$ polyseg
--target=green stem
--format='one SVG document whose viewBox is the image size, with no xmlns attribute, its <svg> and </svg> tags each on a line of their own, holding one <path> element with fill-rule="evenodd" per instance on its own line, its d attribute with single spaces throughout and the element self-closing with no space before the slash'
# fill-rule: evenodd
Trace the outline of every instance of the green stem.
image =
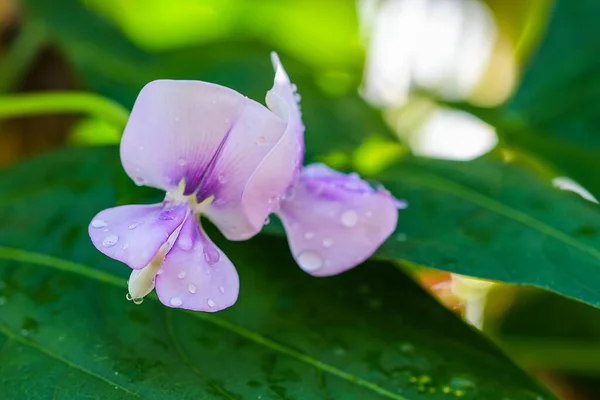
<svg viewBox="0 0 600 400">
<path fill-rule="evenodd" d="M 78 92 L 49 92 L 45 93 L 31 93 L 8 95 L 0 95 L 0 119 L 32 115 L 65 113 L 72 114 L 90 114 L 104 119 L 122 128 L 126 125 L 129 114 L 126 108 L 115 102 L 109 99 L 92 93 Z"/>
</svg>

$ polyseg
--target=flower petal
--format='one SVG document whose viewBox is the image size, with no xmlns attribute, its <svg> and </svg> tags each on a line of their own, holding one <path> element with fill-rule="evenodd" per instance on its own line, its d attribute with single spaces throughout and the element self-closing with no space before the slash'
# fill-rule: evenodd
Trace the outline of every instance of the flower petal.
<svg viewBox="0 0 600 400">
<path fill-rule="evenodd" d="M 279 215 L 284 225 L 293 256 L 302 269 L 315 276 L 326 276 L 340 273 L 361 263 L 373 254 L 377 249 L 394 231 L 397 223 L 398 213 L 396 200 L 385 190 L 374 190 L 355 174 L 345 175 L 320 164 L 314 164 L 304 168 L 301 175 L 290 196 L 281 202 L 281 208 Z"/>
<path fill-rule="evenodd" d="M 235 91 L 225 87 L 200 81 L 186 81 L 158 80 L 149 83 L 141 91 L 135 103 L 121 141 L 121 158 L 123 166 L 128 175 L 138 184 L 159 188 L 167 191 L 177 189 L 180 181 L 184 178 L 186 183 L 185 194 L 191 194 L 197 189 L 209 170 L 210 166 L 232 127 L 242 113 L 246 103 L 246 98 Z"/>
<path fill-rule="evenodd" d="M 167 254 L 163 264 L 156 277 L 155 288 L 158 296 L 162 303 L 170 307 L 209 312 L 219 311 L 232 305 L 236 302 L 239 290 L 239 278 L 234 266 L 221 250 L 217 248 L 207 236 L 194 216 L 189 216 L 185 222 L 174 245 Z"/>
<path fill-rule="evenodd" d="M 90 237 L 95 247 L 106 256 L 122 262 L 134 269 L 141 269 L 150 263 L 162 246 L 182 223 L 185 217 L 187 209 L 187 203 L 175 207 L 167 203 L 151 205 L 131 205 L 121 206 L 104 210 L 97 214 L 88 227 Z"/>
<path fill-rule="evenodd" d="M 260 231 L 268 215 L 279 208 L 279 199 L 298 176 L 304 154 L 303 138 L 304 128 L 296 98 L 295 88 L 291 83 L 276 54 L 272 53 L 272 59 L 276 74 L 273 88 L 267 93 L 267 104 L 274 114 L 283 122 L 279 124 L 265 118 L 262 124 L 256 121 L 261 114 L 252 109 L 252 116 L 244 119 L 258 128 L 251 133 L 233 131 L 218 161 L 215 174 L 223 178 L 223 182 L 215 192 L 215 201 L 206 209 L 206 214 L 219 228 L 229 240 L 242 240 L 247 239 Z M 249 125 L 242 130 L 251 130 Z"/>
</svg>

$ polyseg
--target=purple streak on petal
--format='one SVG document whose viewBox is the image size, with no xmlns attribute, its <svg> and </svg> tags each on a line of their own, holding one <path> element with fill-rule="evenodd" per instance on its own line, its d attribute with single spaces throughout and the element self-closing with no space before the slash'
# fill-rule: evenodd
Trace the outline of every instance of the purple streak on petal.
<svg viewBox="0 0 600 400">
<path fill-rule="evenodd" d="M 214 160 L 228 133 L 243 110 L 247 99 L 233 90 L 218 85 L 196 81 L 157 80 L 147 84 L 140 93 L 135 103 L 121 142 L 121 158 L 125 171 L 137 184 L 160 188 L 167 191 L 176 189 L 180 181 L 185 178 L 186 185 L 185 193 L 189 194 L 194 192 L 205 178 L 207 171 Z"/>
<path fill-rule="evenodd" d="M 252 220 L 247 216 L 242 204 L 242 197 L 248 181 L 263 160 L 284 134 L 287 123 L 263 106 L 251 100 L 247 100 L 246 106 L 231 131 L 221 153 L 215 162 L 211 172 L 203 183 L 198 193 L 198 203 L 213 194 L 215 198 L 205 211 L 206 215 L 218 226 L 225 236 L 231 239 L 246 239 L 258 232 L 262 227 L 265 215 L 258 226 L 251 225 Z M 278 171 L 273 171 L 274 176 Z"/>
<path fill-rule="evenodd" d="M 221 250 L 216 247 L 201 228 L 195 217 L 190 216 L 184 223 L 172 249 L 168 252 L 160 271 L 156 277 L 155 286 L 157 294 L 162 303 L 169 307 L 182 308 L 198 311 L 215 312 L 233 305 L 237 300 L 239 289 L 239 279 L 234 266 Z"/>
<path fill-rule="evenodd" d="M 279 215 L 284 225 L 293 256 L 302 269 L 315 276 L 326 276 L 338 274 L 359 264 L 371 256 L 384 241 L 392 234 L 396 227 L 398 215 L 395 199 L 385 190 L 374 190 L 355 174 L 345 175 L 318 163 L 305 167 L 290 197 L 282 200 Z"/>
<path fill-rule="evenodd" d="M 131 205 L 121 206 L 104 210 L 95 216 L 88 228 L 89 235 L 95 247 L 106 256 L 122 262 L 134 269 L 140 269 L 149 264 L 169 237 L 182 223 L 185 217 L 187 209 L 187 204 L 182 204 L 176 207 L 162 203 L 153 205 Z"/>
<path fill-rule="evenodd" d="M 214 173 L 206 182 L 205 197 L 211 193 L 215 194 L 215 200 L 206 210 L 206 214 L 230 240 L 243 240 L 247 239 L 260 231 L 268 215 L 279 209 L 279 200 L 296 178 L 299 172 L 304 153 L 303 133 L 304 128 L 296 99 L 296 93 L 276 54 L 272 53 L 272 58 L 276 74 L 273 88 L 267 93 L 267 103 L 274 114 L 270 118 L 262 106 L 250 107 L 250 103 L 231 134 L 223 152 L 218 161 Z"/>
</svg>

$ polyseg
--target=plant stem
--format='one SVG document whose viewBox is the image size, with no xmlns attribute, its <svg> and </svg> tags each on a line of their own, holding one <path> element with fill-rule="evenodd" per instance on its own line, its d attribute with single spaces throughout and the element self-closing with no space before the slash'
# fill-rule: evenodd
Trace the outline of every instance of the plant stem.
<svg viewBox="0 0 600 400">
<path fill-rule="evenodd" d="M 44 93 L 30 93 L 7 95 L 0 95 L 0 119 L 40 114 L 63 114 L 67 113 L 82 114 L 90 114 L 104 119 L 109 122 L 114 124 L 120 128 L 124 128 L 128 119 L 129 114 L 126 108 L 110 99 L 92 93 L 78 92 L 46 92 Z"/>
</svg>

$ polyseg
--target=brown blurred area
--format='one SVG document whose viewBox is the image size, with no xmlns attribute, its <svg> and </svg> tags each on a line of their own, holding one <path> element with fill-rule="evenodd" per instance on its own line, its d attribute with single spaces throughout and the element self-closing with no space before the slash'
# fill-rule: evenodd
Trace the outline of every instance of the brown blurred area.
<svg viewBox="0 0 600 400">
<path fill-rule="evenodd" d="M 24 157 L 40 153 L 63 144 L 74 120 L 74 116 L 60 115 L 52 115 L 10 119 L 0 121 L 0 166 L 4 166 Z M 22 71 L 22 78 L 10 88 L 10 92 L 23 92 L 75 89 L 75 79 L 66 61 L 51 43 L 45 43 L 37 51 L 27 71 Z M 6 58 L 22 30 L 22 16 L 16 0 L 0 0 L 0 64 Z"/>
</svg>

